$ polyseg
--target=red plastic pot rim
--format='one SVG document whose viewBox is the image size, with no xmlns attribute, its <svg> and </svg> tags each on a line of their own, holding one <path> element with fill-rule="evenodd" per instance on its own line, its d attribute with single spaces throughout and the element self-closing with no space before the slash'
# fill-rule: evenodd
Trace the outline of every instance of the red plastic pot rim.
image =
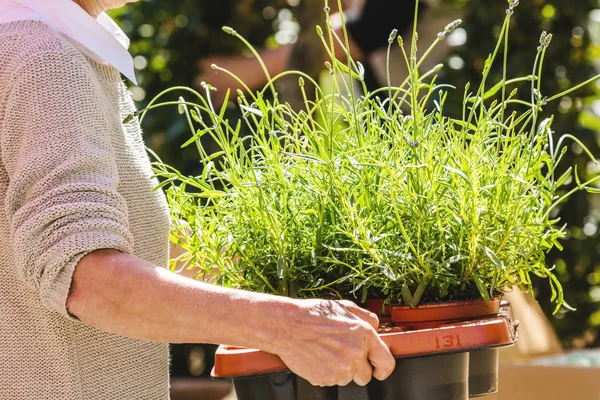
<svg viewBox="0 0 600 400">
<path fill-rule="evenodd" d="M 483 298 L 474 300 L 453 301 L 449 302 L 427 303 L 412 307 L 406 305 L 386 304 L 386 299 L 369 299 L 365 304 L 364 302 L 363 307 L 370 311 L 379 315 L 390 315 L 391 309 L 411 311 L 415 313 L 424 312 L 423 310 L 445 310 L 456 307 L 472 307 L 486 305 L 486 310 L 489 308 L 494 309 L 498 309 L 501 301 L 501 297 L 496 297 L 487 302 Z"/>
<path fill-rule="evenodd" d="M 418 310 L 427 309 L 434 309 L 452 307 L 462 307 L 477 304 L 489 304 L 500 303 L 501 299 L 500 297 L 490 298 L 489 302 L 482 298 L 473 300 L 451 301 L 431 303 L 427 303 L 421 304 L 415 307 L 411 307 L 406 305 L 391 305 L 391 306 L 404 309 Z"/>
<path fill-rule="evenodd" d="M 407 325 L 414 323 L 429 323 L 439 321 L 456 321 L 495 316 L 499 314 L 500 308 L 500 298 L 495 298 L 487 302 L 483 299 L 472 301 L 465 301 L 429 304 L 418 306 L 413 308 L 406 306 L 390 306 L 391 319 L 393 323 Z M 422 328 L 418 325 L 413 328 Z"/>
<path fill-rule="evenodd" d="M 516 337 L 515 328 L 508 317 L 496 317 L 474 321 L 449 324 L 434 328 L 408 331 L 402 327 L 391 327 L 381 329 L 379 335 L 388 346 L 395 357 L 402 358 L 441 354 L 507 346 L 514 344 Z M 211 375 L 216 378 L 236 378 L 278 372 L 287 370 L 286 366 L 278 356 L 257 350 L 226 346 L 220 346 L 215 355 L 215 365 Z"/>
<path fill-rule="evenodd" d="M 385 299 L 370 299 L 365 303 L 363 307 L 368 310 L 380 316 L 390 316 L 390 305 L 386 303 L 385 305 Z"/>
<path fill-rule="evenodd" d="M 210 375 L 215 378 L 226 378 L 259 375 L 269 373 L 282 372 L 288 370 L 287 366 L 283 362 L 278 356 L 260 350 L 221 345 L 217 350 L 215 354 L 215 364 Z"/>
</svg>

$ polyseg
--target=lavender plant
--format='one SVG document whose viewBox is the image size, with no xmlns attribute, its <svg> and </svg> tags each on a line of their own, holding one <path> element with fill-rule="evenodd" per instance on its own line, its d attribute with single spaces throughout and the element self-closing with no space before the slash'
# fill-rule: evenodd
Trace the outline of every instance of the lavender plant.
<svg viewBox="0 0 600 400">
<path fill-rule="evenodd" d="M 547 96 L 539 91 L 544 58 L 553 35 L 542 33 L 531 75 L 511 78 L 506 76 L 510 21 L 519 1 L 510 0 L 498 42 L 486 62 L 479 85 L 465 87 L 462 94 L 450 85 L 436 83 L 441 65 L 428 72 L 420 69 L 433 48 L 460 25 L 461 20 L 450 23 L 419 59 L 418 55 L 417 13 L 408 51 L 395 31 L 390 34 L 388 49 L 400 45 L 410 74 L 404 83 L 368 92 L 363 82 L 363 67 L 348 54 L 335 54 L 335 42 L 348 49 L 348 36 L 338 37 L 330 26 L 328 0 L 325 1 L 326 29 L 316 28 L 330 60 L 325 64 L 333 78 L 327 92 L 301 71 L 288 71 L 272 78 L 251 45 L 270 82 L 260 91 L 240 90 L 237 102 L 245 117 L 235 125 L 227 119 L 226 106 L 217 109 L 211 104 L 209 84 L 204 96 L 188 88 L 174 88 L 159 95 L 142 114 L 157 107 L 177 104 L 194 134 L 184 146 L 196 145 L 203 168 L 201 176 L 186 176 L 159 161 L 154 165 L 167 194 L 173 218 L 172 240 L 188 250 L 177 261 L 196 270 L 198 276 L 217 273 L 219 285 L 295 297 L 382 298 L 414 306 L 426 302 L 493 297 L 515 286 L 532 293 L 532 275 L 548 279 L 557 308 L 566 305 L 561 285 L 545 262 L 545 254 L 559 245 L 566 232 L 556 215 L 557 206 L 579 189 L 596 193 L 600 175 L 581 183 L 576 167 L 557 177 L 555 173 L 570 140 L 583 145 L 576 137 L 565 135 L 555 142 L 552 132 L 553 116 L 543 116 L 543 106 L 600 78 L 600 75 L 561 94 Z M 304 109 L 295 109 L 280 101 L 274 83 L 288 75 L 296 75 L 305 98 Z M 460 119 L 445 115 L 444 105 L 448 95 L 463 95 L 463 111 Z M 194 99 L 159 103 L 160 97 L 174 90 L 186 90 Z M 210 135 L 221 150 L 208 155 L 199 143 L 202 136 Z M 488 82 L 489 71 L 496 62 L 502 62 L 504 73 L 501 82 Z M 573 178 L 578 186 L 567 193 L 560 188 Z M 247 44 L 232 28 L 223 29 Z M 306 96 L 308 88 L 315 91 L 314 102 Z M 251 135 L 242 135 L 241 124 L 245 124 Z M 275 97 L 271 102 L 263 95 L 269 90 Z M 524 100 L 519 93 L 529 91 L 531 96 Z M 240 81 L 234 74 L 213 66 Z"/>
</svg>

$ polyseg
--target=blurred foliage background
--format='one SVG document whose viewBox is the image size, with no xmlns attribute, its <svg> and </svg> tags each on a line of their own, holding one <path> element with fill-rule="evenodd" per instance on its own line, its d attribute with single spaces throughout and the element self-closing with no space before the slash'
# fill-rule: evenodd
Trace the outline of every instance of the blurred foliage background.
<svg viewBox="0 0 600 400">
<path fill-rule="evenodd" d="M 595 75 L 600 55 L 600 13 L 598 0 L 521 0 L 512 20 L 510 45 L 509 76 L 523 76 L 530 74 L 541 32 L 546 31 L 553 33 L 553 40 L 546 57 L 542 90 L 544 97 L 556 94 Z M 567 301 L 578 310 L 572 313 L 564 310 L 553 316 L 549 302 L 550 290 L 546 285 L 537 285 L 538 298 L 566 348 L 582 348 L 600 345 L 600 246 L 598 231 L 600 216 L 600 197 L 580 192 L 562 206 L 558 213 L 562 221 L 570 226 L 569 237 L 564 242 L 564 252 L 548 254 L 547 263 L 556 266 L 556 272 L 564 287 Z M 448 58 L 445 80 L 462 89 L 467 81 L 478 82 L 485 59 L 492 50 L 491 46 L 501 27 L 499 23 L 507 5 L 506 1 L 474 0 L 451 0 L 457 6 L 466 9 L 463 27 L 455 33 L 456 44 Z M 544 112 L 556 116 L 553 127 L 557 137 L 568 132 L 579 138 L 600 159 L 600 105 L 598 85 L 591 85 L 558 103 L 550 104 Z M 598 166 L 590 163 L 579 145 L 573 143 L 562 165 L 565 170 L 575 164 L 582 176 L 598 173 Z M 490 83 L 502 80 L 499 67 Z M 519 96 L 530 96 L 525 86 Z M 571 189 L 575 182 L 564 189 Z"/>
<path fill-rule="evenodd" d="M 132 40 L 131 51 L 134 58 L 140 85 L 130 88 L 140 108 L 161 91 L 176 85 L 193 86 L 198 90 L 199 60 L 210 55 L 243 53 L 247 51 L 234 39 L 220 30 L 223 25 L 232 26 L 257 47 L 272 48 L 297 41 L 301 24 L 306 29 L 307 20 L 303 14 L 316 4 L 322 9 L 320 0 L 310 0 L 311 7 L 302 7 L 304 0 L 144 0 L 111 13 Z M 545 76 L 542 92 L 547 96 L 557 93 L 594 75 L 600 60 L 600 12 L 598 0 L 521 0 L 513 18 L 511 29 L 509 76 L 530 75 L 541 31 L 553 32 L 554 37 L 546 58 Z M 566 348 L 600 347 L 600 246 L 598 227 L 600 220 L 600 197 L 581 193 L 562 206 L 559 212 L 563 223 L 568 223 L 571 228 L 562 253 L 548 254 L 548 264 L 554 265 L 565 290 L 567 301 L 578 311 L 570 312 L 562 311 L 552 317 L 549 290 L 544 284 L 537 287 L 539 299 Z M 442 0 L 462 10 L 464 24 L 447 39 L 451 47 L 442 79 L 458 88 L 447 111 L 456 113 L 462 99 L 462 89 L 468 81 L 479 82 L 485 59 L 492 50 L 507 6 L 507 0 Z M 600 158 L 600 90 L 598 85 L 591 86 L 547 107 L 546 112 L 556 114 L 554 126 L 557 136 L 570 132 L 581 139 Z M 175 109 L 163 108 L 150 113 L 144 124 L 146 143 L 166 162 L 189 174 L 197 172 L 198 156 L 193 147 L 180 149 L 189 136 L 184 119 L 178 116 Z M 583 156 L 581 147 L 573 144 L 562 166 L 577 165 L 581 175 L 597 173 L 600 169 Z M 499 81 L 501 77 L 499 69 L 489 81 Z M 313 28 L 303 30 L 301 34 L 315 35 Z M 319 68 L 320 60 L 316 58 L 312 61 Z M 520 95 L 528 95 L 525 87 Z"/>
<path fill-rule="evenodd" d="M 142 107 L 163 90 L 173 86 L 190 86 L 197 90 L 202 91 L 195 79 L 203 72 L 199 63 L 204 56 L 247 53 L 246 49 L 238 40 L 222 31 L 224 25 L 232 26 L 255 47 L 275 47 L 279 45 L 275 38 L 284 44 L 296 38 L 281 37 L 291 30 L 288 23 L 292 21 L 291 8 L 300 1 L 270 0 L 179 0 L 175 1 L 155 0 L 144 0 L 110 12 L 131 40 L 130 50 L 134 58 L 138 85 L 131 88 L 134 100 Z M 198 155 L 192 146 L 181 150 L 179 146 L 186 141 L 189 133 L 185 119 L 179 117 L 169 108 L 161 108 L 149 113 L 143 127 L 146 132 L 146 144 L 156 151 L 164 161 L 192 174 L 198 163 Z M 174 99 L 181 94 L 177 93 Z"/>
</svg>

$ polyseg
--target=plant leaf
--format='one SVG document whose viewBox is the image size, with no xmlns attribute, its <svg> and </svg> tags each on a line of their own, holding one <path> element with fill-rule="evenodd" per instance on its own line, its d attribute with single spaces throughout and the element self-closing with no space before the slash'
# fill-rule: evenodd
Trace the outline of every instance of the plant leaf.
<svg viewBox="0 0 600 400">
<path fill-rule="evenodd" d="M 181 148 L 184 148 L 195 142 L 205 135 L 207 133 L 212 130 L 214 129 L 212 128 L 207 128 L 205 129 L 199 130 L 187 141 L 182 145 L 181 144 Z"/>
<path fill-rule="evenodd" d="M 368 293 L 368 288 L 367 286 L 363 286 L 362 291 L 361 299 L 361 303 L 365 303 L 367 301 Z"/>
<path fill-rule="evenodd" d="M 263 117 L 263 113 L 258 109 L 254 108 L 241 104 L 239 105 L 242 110 L 256 115 L 260 117 Z"/>
<path fill-rule="evenodd" d="M 569 168 L 556 182 L 556 188 L 558 188 L 564 185 L 565 183 L 571 175 L 573 171 L 573 169 L 574 168 L 570 167 Z"/>
<path fill-rule="evenodd" d="M 485 247 L 485 252 L 488 257 L 496 267 L 500 268 L 503 270 L 507 269 L 506 268 L 502 261 L 500 259 L 492 250 L 487 247 Z"/>
<path fill-rule="evenodd" d="M 412 304 L 413 297 L 411 292 L 407 285 L 403 285 L 401 291 L 401 293 L 404 304 L 408 305 Z"/>
<path fill-rule="evenodd" d="M 281 254 L 278 258 L 277 267 L 277 274 L 279 279 L 283 279 L 285 275 L 285 257 L 282 255 Z"/>
<path fill-rule="evenodd" d="M 467 177 L 465 173 L 459 170 L 454 168 L 447 165 L 443 168 L 453 173 L 458 175 L 463 179 L 470 185 L 468 186 L 472 186 L 472 184 L 471 180 Z"/>
<path fill-rule="evenodd" d="M 480 279 L 478 275 L 472 275 L 474 283 L 476 284 L 478 290 L 487 303 L 488 302 L 490 301 L 490 296 L 487 289 L 486 288 Z"/>
<path fill-rule="evenodd" d="M 420 283 L 415 292 L 413 296 L 412 300 L 410 304 L 411 307 L 416 307 L 419 303 L 426 287 L 425 283 L 421 282 L 423 283 Z"/>
<path fill-rule="evenodd" d="M 378 265 L 381 269 L 382 273 L 389 279 L 395 282 L 398 278 L 389 266 L 381 263 L 378 264 Z"/>
</svg>

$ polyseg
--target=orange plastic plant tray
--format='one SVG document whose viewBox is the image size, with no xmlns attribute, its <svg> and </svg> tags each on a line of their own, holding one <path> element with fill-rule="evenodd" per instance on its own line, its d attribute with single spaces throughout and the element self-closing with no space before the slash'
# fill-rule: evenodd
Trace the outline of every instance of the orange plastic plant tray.
<svg viewBox="0 0 600 400">
<path fill-rule="evenodd" d="M 486 318 L 444 325 L 427 329 L 412 330 L 399 326 L 382 326 L 379 332 L 380 337 L 388 346 L 395 357 L 402 358 L 468 351 L 507 346 L 514 344 L 516 340 L 516 326 L 509 317 L 503 315 L 491 318 Z M 211 375 L 216 378 L 231 378 L 273 373 L 287 370 L 286 366 L 278 356 L 258 350 L 227 346 L 220 346 L 215 355 L 215 365 Z"/>
</svg>

